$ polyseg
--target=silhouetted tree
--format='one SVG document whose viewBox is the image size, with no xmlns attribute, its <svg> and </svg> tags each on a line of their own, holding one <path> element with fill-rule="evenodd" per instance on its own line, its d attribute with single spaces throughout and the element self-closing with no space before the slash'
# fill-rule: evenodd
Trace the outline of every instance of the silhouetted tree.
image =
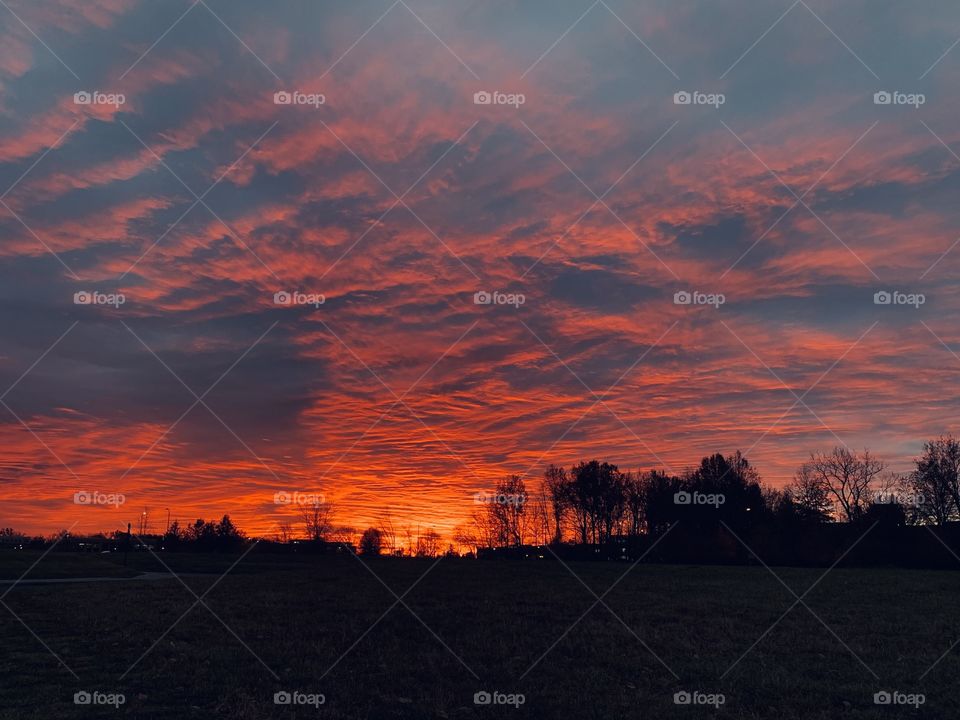
<svg viewBox="0 0 960 720">
<path fill-rule="evenodd" d="M 916 501 L 915 510 L 922 520 L 942 525 L 957 518 L 960 513 L 960 441 L 951 436 L 941 437 L 924 443 L 922 454 L 916 461 L 916 469 L 905 478 L 905 486 L 913 494 Z"/>
<path fill-rule="evenodd" d="M 282 522 L 277 525 L 277 530 L 274 536 L 276 542 L 283 544 L 289 543 L 293 537 L 293 530 L 291 524 L 288 522 Z"/>
<path fill-rule="evenodd" d="M 12 546 L 21 544 L 27 540 L 26 536 L 10 527 L 7 527 L 0 529 L 0 546 Z"/>
<path fill-rule="evenodd" d="M 471 553 L 478 543 L 477 535 L 466 528 L 458 526 L 453 529 L 453 538 L 459 552 L 463 553 L 465 547 Z"/>
<path fill-rule="evenodd" d="M 812 483 L 824 489 L 830 497 L 836 501 L 844 518 L 851 522 L 858 520 L 862 517 L 871 500 L 873 484 L 885 467 L 884 463 L 876 459 L 866 450 L 860 455 L 842 447 L 835 447 L 829 454 L 820 453 L 812 454 L 811 459 L 798 470 L 798 477 L 807 483 Z"/>
<path fill-rule="evenodd" d="M 307 538 L 314 541 L 324 541 L 333 529 L 333 508 L 332 503 L 318 500 L 300 505 L 300 512 Z"/>
<path fill-rule="evenodd" d="M 638 480 L 642 499 L 645 524 L 648 534 L 658 535 L 666 531 L 678 518 L 678 508 L 674 500 L 675 496 L 681 489 L 680 479 L 657 470 L 650 470 L 645 473 L 641 473 Z"/>
<path fill-rule="evenodd" d="M 373 527 L 369 527 L 362 534 L 359 545 L 360 551 L 363 555 L 372 555 L 377 556 L 381 554 L 382 546 L 382 535 L 380 529 Z"/>
<path fill-rule="evenodd" d="M 434 557 L 439 555 L 441 546 L 441 537 L 434 529 L 429 529 L 417 536 L 416 555 L 419 557 Z"/>
<path fill-rule="evenodd" d="M 194 524 L 189 528 L 188 535 L 189 541 L 199 548 L 206 549 L 210 549 L 214 547 L 217 532 L 215 523 L 197 519 Z"/>
<path fill-rule="evenodd" d="M 398 537 L 394 521 L 388 510 L 387 512 L 378 519 L 378 528 L 381 534 L 382 545 L 389 550 L 390 554 L 395 554 L 401 550 L 398 544 Z"/>
<path fill-rule="evenodd" d="M 688 493 L 714 496 L 715 504 L 699 504 L 695 502 L 680 507 L 678 517 L 702 529 L 714 528 L 722 522 L 738 532 L 759 521 L 766 509 L 758 473 L 741 453 L 738 451 L 726 457 L 719 453 L 704 457 L 696 469 L 687 473 L 681 484 Z"/>
<path fill-rule="evenodd" d="M 527 498 L 526 509 L 527 528 L 532 542 L 537 545 L 550 543 L 554 538 L 551 526 L 551 517 L 552 513 L 550 497 L 545 483 L 541 482 L 536 492 Z"/>
<path fill-rule="evenodd" d="M 624 477 L 623 483 L 624 493 L 624 506 L 627 534 L 634 537 L 640 535 L 645 521 L 645 501 L 644 488 L 641 475 L 628 472 Z"/>
<path fill-rule="evenodd" d="M 216 545 L 218 549 L 225 550 L 235 550 L 242 546 L 246 540 L 245 534 L 233 523 L 229 515 L 225 514 L 216 526 Z"/>
<path fill-rule="evenodd" d="M 187 534 L 180 526 L 178 521 L 174 520 L 170 525 L 163 537 L 162 548 L 169 550 L 175 550 L 181 547 L 187 538 Z"/>
<path fill-rule="evenodd" d="M 623 477 L 616 466 L 609 463 L 594 460 L 587 462 L 582 462 L 572 468 L 570 475 L 570 488 L 567 501 L 572 509 L 578 532 L 582 543 L 592 542 L 599 543 L 607 542 L 612 536 L 614 527 L 619 523 L 624 511 L 624 488 Z"/>
<path fill-rule="evenodd" d="M 544 483 L 551 505 L 553 524 L 553 541 L 559 543 L 562 539 L 562 533 L 563 523 L 569 507 L 569 497 L 570 493 L 569 480 L 565 469 L 551 464 L 547 468 L 544 475 Z"/>
<path fill-rule="evenodd" d="M 500 547 L 500 539 L 495 520 L 488 507 L 485 505 L 475 509 L 472 516 L 472 520 L 475 530 L 475 537 L 479 546 L 486 547 Z"/>
<path fill-rule="evenodd" d="M 526 507 L 527 497 L 525 483 L 520 475 L 511 475 L 498 482 L 493 497 L 488 499 L 487 508 L 493 526 L 493 530 L 499 546 L 518 546 L 524 543 L 526 526 Z"/>
<path fill-rule="evenodd" d="M 815 522 L 828 522 L 831 518 L 830 514 L 832 506 L 829 490 L 825 483 L 821 482 L 805 464 L 797 472 L 792 482 L 785 490 L 786 496 L 783 501 L 790 503 L 790 509 L 800 521 Z"/>
</svg>

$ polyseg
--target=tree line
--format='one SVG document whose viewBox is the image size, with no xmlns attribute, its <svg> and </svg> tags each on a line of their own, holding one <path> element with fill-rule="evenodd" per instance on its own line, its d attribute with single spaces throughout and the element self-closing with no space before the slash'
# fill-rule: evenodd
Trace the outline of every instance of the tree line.
<svg viewBox="0 0 960 720">
<path fill-rule="evenodd" d="M 595 460 L 579 462 L 568 469 L 550 464 L 537 483 L 529 484 L 516 474 L 502 479 L 491 492 L 479 494 L 471 525 L 456 530 L 457 542 L 489 549 L 554 544 L 603 545 L 631 538 L 659 536 L 677 522 L 704 535 L 723 525 L 732 533 L 746 533 L 759 526 L 782 531 L 805 526 L 842 523 L 855 525 L 869 519 L 883 520 L 884 524 L 945 526 L 960 519 L 960 439 L 946 435 L 926 442 L 910 473 L 891 473 L 886 463 L 868 450 L 857 452 L 843 446 L 811 454 L 785 488 L 766 486 L 757 470 L 740 451 L 727 455 L 718 453 L 702 458 L 699 464 L 676 475 L 660 470 L 621 471 L 616 464 Z"/>
</svg>

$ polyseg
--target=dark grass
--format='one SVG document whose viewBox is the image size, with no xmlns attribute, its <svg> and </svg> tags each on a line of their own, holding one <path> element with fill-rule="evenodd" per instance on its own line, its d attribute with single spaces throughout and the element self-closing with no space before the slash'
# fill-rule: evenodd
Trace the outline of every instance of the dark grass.
<svg viewBox="0 0 960 720">
<path fill-rule="evenodd" d="M 960 717 L 960 647 L 919 678 L 960 636 L 960 572 L 842 569 L 830 571 L 804 600 L 830 629 L 799 604 L 722 679 L 733 664 L 796 600 L 765 568 L 638 565 L 603 600 L 629 629 L 600 604 L 569 629 L 596 601 L 587 588 L 558 562 L 509 563 L 443 559 L 427 573 L 435 560 L 370 560 L 369 567 L 400 595 L 426 573 L 403 600 L 422 621 L 401 605 L 389 591 L 356 558 L 267 556 L 254 552 L 218 583 L 216 574 L 184 576 L 184 582 L 200 595 L 217 582 L 205 601 L 239 639 L 201 605 L 193 608 L 122 681 L 120 677 L 196 600 L 178 580 L 17 587 L 3 600 L 81 679 L 76 681 L 9 611 L 0 606 L 0 718 L 134 717 L 139 718 L 603 718 L 823 718 Z M 575 563 L 569 567 L 600 595 L 630 567 L 620 563 Z M 236 557 L 164 555 L 177 572 L 224 571 Z M 926 693 L 927 702 L 920 710 L 874 706 L 873 693 L 883 688 Z M 119 709 L 74 707 L 72 697 L 78 689 L 124 692 L 128 703 Z M 719 710 L 674 706 L 672 694 L 681 688 L 724 693 L 727 701 Z M 276 707 L 272 695 L 283 688 L 326 695 L 322 709 Z M 524 693 L 527 701 L 520 709 L 473 705 L 473 694 L 482 689 Z M 775 568 L 776 574 L 801 595 L 825 570 Z M 681 677 L 678 681 L 653 653 Z"/>
<path fill-rule="evenodd" d="M 13 551 L 3 549 L 0 553 L 0 581 L 18 579 L 26 573 L 26 579 L 48 578 L 95 577 L 129 577 L 137 574 L 138 570 L 133 567 L 125 568 L 115 556 L 95 553 L 51 552 L 45 555 L 43 551 L 35 550 Z M 0 586 L 0 595 L 4 587 Z"/>
</svg>

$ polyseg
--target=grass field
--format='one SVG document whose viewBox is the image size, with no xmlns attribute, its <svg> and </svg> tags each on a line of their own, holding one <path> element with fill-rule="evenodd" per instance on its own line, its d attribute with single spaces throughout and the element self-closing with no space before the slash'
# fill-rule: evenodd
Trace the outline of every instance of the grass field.
<svg viewBox="0 0 960 720">
<path fill-rule="evenodd" d="M 803 600 L 784 616 L 797 599 L 764 567 L 636 566 L 598 603 L 585 584 L 601 596 L 631 566 L 618 563 L 498 562 L 377 559 L 364 564 L 350 556 L 301 558 L 254 553 L 217 581 L 237 557 L 167 555 L 163 557 L 205 601 L 201 606 L 178 579 L 20 586 L 5 595 L 0 613 L 0 719 L 107 717 L 162 718 L 603 718 L 823 718 L 960 717 L 960 646 L 935 664 L 960 636 L 960 572 L 841 569 L 830 571 Z M 107 576 L 112 559 L 53 554 L 35 568 L 29 577 L 79 575 Z M 874 705 L 874 693 L 884 689 L 926 695 L 921 709 Z M 823 574 L 823 569 L 773 569 L 799 596 Z M 74 705 L 74 692 L 124 693 L 126 702 L 118 708 Z M 273 695 L 281 690 L 324 695 L 323 705 L 276 706 Z M 674 692 L 723 693 L 721 706 L 675 705 Z M 523 705 L 475 705 L 474 694 L 481 691 L 524 695 Z M 26 554 L 0 554 L 3 578 L 23 571 Z M 159 566 L 146 554 L 131 555 L 131 569 L 156 570 Z M 378 577 L 400 596 L 413 586 L 400 605 Z"/>
</svg>

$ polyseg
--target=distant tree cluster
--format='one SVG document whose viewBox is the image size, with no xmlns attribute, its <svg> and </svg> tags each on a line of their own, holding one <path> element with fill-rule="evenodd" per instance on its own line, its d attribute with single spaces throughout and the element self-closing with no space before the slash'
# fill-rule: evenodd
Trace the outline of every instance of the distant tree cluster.
<svg viewBox="0 0 960 720">
<path fill-rule="evenodd" d="M 885 463 L 866 450 L 857 453 L 843 446 L 812 454 L 798 469 L 791 483 L 781 490 L 764 485 L 756 468 L 738 451 L 730 455 L 716 454 L 704 457 L 697 466 L 676 475 L 659 470 L 621 471 L 617 465 L 597 460 L 581 462 L 568 469 L 549 465 L 535 490 L 529 492 L 523 477 L 512 475 L 499 482 L 475 511 L 471 529 L 459 529 L 454 540 L 492 549 L 565 542 L 583 545 L 602 545 L 625 538 L 660 535 L 676 522 L 703 531 L 723 524 L 737 535 L 761 523 L 785 528 L 824 523 L 856 523 L 874 516 L 902 518 L 902 523 L 943 525 L 960 519 L 960 441 L 948 435 L 926 443 L 913 471 L 899 476 L 888 471 Z"/>
<path fill-rule="evenodd" d="M 538 491 L 528 496 L 523 478 L 513 476 L 501 481 L 473 516 L 477 544 L 486 547 L 505 547 L 567 541 L 583 544 L 605 544 L 617 538 L 659 533 L 681 518 L 694 522 L 723 520 L 734 526 L 742 525 L 744 514 L 763 510 L 765 501 L 757 472 L 739 452 L 729 456 L 718 454 L 704 458 L 698 467 L 677 477 L 657 470 L 623 472 L 616 465 L 596 460 L 578 463 L 568 470 L 553 464 L 547 467 Z"/>
<path fill-rule="evenodd" d="M 199 518 L 193 524 L 182 528 L 177 520 L 173 522 L 162 537 L 162 548 L 168 550 L 189 549 L 205 551 L 236 551 L 243 547 L 247 540 L 245 533 L 236 526 L 228 515 L 224 515 L 219 521 L 205 521 Z"/>
</svg>

